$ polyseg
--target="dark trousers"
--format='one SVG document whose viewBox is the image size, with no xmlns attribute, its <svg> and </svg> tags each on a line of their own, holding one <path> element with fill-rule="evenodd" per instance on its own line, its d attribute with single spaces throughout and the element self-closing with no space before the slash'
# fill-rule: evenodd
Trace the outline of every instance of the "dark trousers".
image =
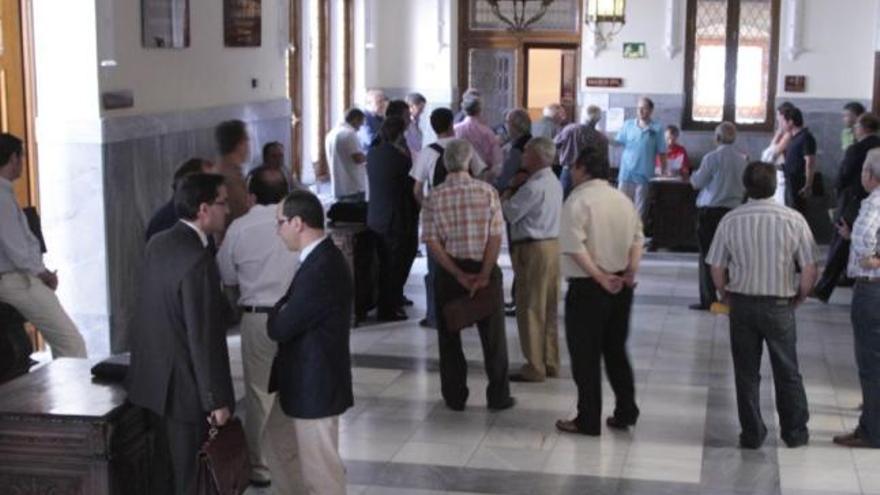
<svg viewBox="0 0 880 495">
<path fill-rule="evenodd" d="M 863 397 L 863 406 L 858 428 L 858 433 L 874 447 L 880 447 L 880 306 L 877 302 L 880 298 L 880 283 L 858 281 L 855 286 L 851 310 L 851 316 L 854 332 L 854 344 L 856 360 Z"/>
<path fill-rule="evenodd" d="M 398 311 L 402 305 L 404 287 L 417 250 L 417 245 L 406 228 L 385 233 L 376 232 L 379 267 L 379 278 L 378 313 L 380 317 L 391 315 Z"/>
<path fill-rule="evenodd" d="M 721 220 L 730 210 L 729 208 L 714 207 L 700 208 L 697 211 L 697 233 L 699 252 L 699 289 L 700 305 L 705 308 L 709 308 L 717 300 L 716 289 L 712 280 L 710 267 L 706 262 L 706 258 L 716 231 Z"/>
<path fill-rule="evenodd" d="M 197 455 L 207 436 L 208 424 L 206 420 L 194 423 L 182 422 L 167 417 L 162 419 L 160 435 L 164 433 L 166 443 L 172 466 L 174 493 L 178 495 L 187 495 L 192 494 L 197 471 Z"/>
<path fill-rule="evenodd" d="M 806 183 L 806 178 L 801 176 L 785 174 L 785 202 L 786 206 L 793 208 L 806 216 L 806 201 L 799 193 Z"/>
<path fill-rule="evenodd" d="M 565 301 L 565 319 L 566 337 L 571 359 L 572 374 L 578 389 L 578 415 L 575 421 L 581 431 L 597 434 L 601 429 L 602 394 L 601 377 L 601 362 L 604 358 L 606 373 L 616 398 L 615 417 L 626 422 L 635 422 L 640 412 L 635 402 L 634 375 L 626 349 L 633 296 L 633 289 L 625 288 L 618 294 L 607 293 L 597 282 L 589 278 L 569 279 L 569 287 Z"/>
<path fill-rule="evenodd" d="M 429 325 L 436 326 L 437 319 L 436 318 L 435 289 L 434 291 L 436 274 L 439 267 L 430 252 L 430 250 L 426 250 L 427 273 L 424 278 L 424 280 L 426 291 L 426 314 L 425 318 Z"/>
<path fill-rule="evenodd" d="M 460 332 L 447 331 L 442 310 L 447 303 L 467 294 L 466 289 L 459 284 L 455 278 L 440 266 L 437 266 L 435 290 L 438 330 L 441 386 L 443 398 L 450 407 L 456 408 L 464 405 L 469 394 L 466 382 L 467 374 L 467 362 L 463 352 Z M 503 404 L 510 398 L 508 375 L 508 361 L 503 298 L 502 276 L 500 269 L 496 266 L 491 273 L 490 286 L 497 299 L 496 310 L 492 315 L 477 323 L 483 352 L 485 369 L 489 382 L 486 392 L 487 401 L 490 407 Z M 468 274 L 480 272 L 481 262 L 466 260 L 456 260 L 457 265 Z"/>
<path fill-rule="evenodd" d="M 825 300 L 829 299 L 841 276 L 845 272 L 848 262 L 850 246 L 850 241 L 840 235 L 835 227 L 832 231 L 832 238 L 830 244 L 825 266 L 821 276 L 815 287 L 815 293 L 820 299 Z M 852 227 L 859 210 L 861 198 L 855 197 L 847 192 L 842 192 L 840 206 L 834 221 L 835 225 L 842 218 L 848 226 Z"/>
<path fill-rule="evenodd" d="M 786 443 L 805 441 L 809 436 L 807 425 L 809 415 L 806 396 L 801 375 L 798 367 L 794 308 L 790 299 L 781 298 L 730 294 L 730 332 L 739 418 L 741 426 L 740 440 L 743 445 L 758 447 L 766 437 L 767 430 L 760 411 L 760 372 L 763 346 L 766 341 L 770 357 L 776 394 L 776 406 L 780 421 L 781 436 Z"/>
</svg>

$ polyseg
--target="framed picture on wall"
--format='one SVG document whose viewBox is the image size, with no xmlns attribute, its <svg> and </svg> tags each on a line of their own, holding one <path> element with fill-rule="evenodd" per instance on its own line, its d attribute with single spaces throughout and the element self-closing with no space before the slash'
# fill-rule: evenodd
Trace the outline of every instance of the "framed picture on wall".
<svg viewBox="0 0 880 495">
<path fill-rule="evenodd" d="M 189 17 L 190 7 L 189 0 L 141 0 L 142 30 L 142 46 L 146 48 L 153 48 L 180 49 L 190 47 L 190 21 Z"/>
<path fill-rule="evenodd" d="M 261 33 L 262 23 L 261 0 L 224 0 L 224 33 L 225 47 L 261 47 Z"/>
<path fill-rule="evenodd" d="M 623 58 L 628 59 L 637 59 L 646 58 L 647 53 L 646 50 L 646 44 L 643 42 L 634 43 L 632 42 L 625 42 L 623 45 Z"/>
</svg>

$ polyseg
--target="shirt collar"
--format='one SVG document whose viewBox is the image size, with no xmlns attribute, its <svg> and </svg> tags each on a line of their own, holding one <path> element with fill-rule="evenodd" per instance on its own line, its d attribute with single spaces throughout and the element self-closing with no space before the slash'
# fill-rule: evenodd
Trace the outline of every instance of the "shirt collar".
<svg viewBox="0 0 880 495">
<path fill-rule="evenodd" d="M 13 183 L 7 179 L 3 177 L 0 177 L 0 188 L 10 190 L 8 191 L 13 191 L 14 189 Z"/>
<path fill-rule="evenodd" d="M 606 185 L 609 183 L 603 179 L 591 179 L 577 186 L 574 190 L 587 189 L 597 187 L 602 185 Z"/>
<path fill-rule="evenodd" d="M 300 264 L 304 263 L 307 258 L 321 242 L 323 242 L 327 238 L 326 234 L 303 248 L 300 253 L 299 258 Z"/>
<path fill-rule="evenodd" d="M 447 177 L 444 182 L 449 182 L 450 184 L 455 183 L 463 183 L 472 180 L 469 174 L 462 174 L 450 173 Z"/>
<path fill-rule="evenodd" d="M 206 234 L 194 223 L 184 219 L 179 220 L 190 228 L 195 231 L 199 238 L 204 248 L 208 246 L 208 239 Z"/>
<path fill-rule="evenodd" d="M 767 204 L 778 204 L 775 198 L 771 196 L 771 197 L 762 199 L 748 198 L 747 203 L 748 204 L 754 204 L 758 205 Z"/>
</svg>

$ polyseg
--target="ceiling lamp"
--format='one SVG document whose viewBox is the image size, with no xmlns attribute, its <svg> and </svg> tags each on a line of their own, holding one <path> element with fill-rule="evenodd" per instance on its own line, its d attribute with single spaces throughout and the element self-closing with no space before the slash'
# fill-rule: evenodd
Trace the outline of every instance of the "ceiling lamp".
<svg viewBox="0 0 880 495">
<path fill-rule="evenodd" d="M 625 23 L 625 16 L 626 0 L 589 0 L 587 13 L 585 22 L 588 28 L 594 35 L 596 48 L 600 49 L 605 48 L 615 35 L 619 33 Z"/>
<path fill-rule="evenodd" d="M 534 0 L 534 2 L 539 4 L 537 12 L 527 18 L 527 6 L 532 2 L 529 0 L 485 0 L 490 5 L 495 16 L 509 26 L 508 30 L 520 32 L 528 30 L 528 27 L 540 20 L 546 13 L 549 7 L 555 0 Z M 501 4 L 508 4 L 512 4 L 502 11 Z"/>
</svg>

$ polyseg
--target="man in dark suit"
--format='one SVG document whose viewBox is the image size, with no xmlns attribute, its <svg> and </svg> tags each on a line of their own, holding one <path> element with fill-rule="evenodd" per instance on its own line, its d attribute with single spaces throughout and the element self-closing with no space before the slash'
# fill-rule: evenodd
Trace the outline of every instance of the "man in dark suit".
<svg viewBox="0 0 880 495">
<path fill-rule="evenodd" d="M 367 157 L 367 174 L 369 182 L 369 198 L 367 214 L 367 225 L 377 238 L 379 259 L 380 287 L 378 302 L 378 320 L 383 321 L 400 321 L 408 318 L 402 307 L 404 303 L 404 287 L 418 247 L 418 208 L 413 191 L 414 181 L 409 175 L 413 163 L 402 139 L 406 126 L 406 120 L 399 116 L 386 117 L 380 132 L 380 140 L 370 148 Z"/>
<path fill-rule="evenodd" d="M 156 211 L 149 221 L 145 234 L 146 241 L 149 241 L 155 234 L 171 228 L 178 222 L 180 218 L 175 209 L 174 200 L 173 195 L 170 200 Z M 191 158 L 182 164 L 176 171 L 173 177 L 172 190 L 174 191 L 179 183 L 184 177 L 198 173 L 211 173 L 213 169 L 213 165 L 210 161 L 200 158 Z"/>
<path fill-rule="evenodd" d="M 319 199 L 307 191 L 294 191 L 287 196 L 277 211 L 278 233 L 290 251 L 300 251 L 300 266 L 287 292 L 270 313 L 267 326 L 269 337 L 280 345 L 270 374 L 269 392 L 278 392 L 263 434 L 265 451 L 276 494 L 344 495 L 346 491 L 345 471 L 338 450 L 339 416 L 353 404 L 351 365 L 349 346 L 353 299 L 353 282 L 343 255 L 324 231 L 324 214 Z"/>
<path fill-rule="evenodd" d="M 127 375 L 129 402 L 147 409 L 159 416 L 168 442 L 173 470 L 175 494 L 190 494 L 196 473 L 196 455 L 206 436 L 209 421 L 219 426 L 225 424 L 235 403 L 226 340 L 227 317 L 218 269 L 212 254 L 208 249 L 208 237 L 223 230 L 228 211 L 222 175 L 195 174 L 184 178 L 175 192 L 174 204 L 181 220 L 170 229 L 155 236 L 147 245 L 142 290 L 132 329 L 131 365 Z"/>
<path fill-rule="evenodd" d="M 880 146 L 880 118 L 870 113 L 860 115 L 853 128 L 856 142 L 847 148 L 843 159 L 840 165 L 836 185 L 838 208 L 836 221 L 838 225 L 844 224 L 851 228 L 859 212 L 860 203 L 868 195 L 861 182 L 862 168 L 869 151 Z M 812 295 L 826 303 L 846 268 L 850 249 L 850 242 L 844 238 L 834 229 L 825 267 Z"/>
</svg>

